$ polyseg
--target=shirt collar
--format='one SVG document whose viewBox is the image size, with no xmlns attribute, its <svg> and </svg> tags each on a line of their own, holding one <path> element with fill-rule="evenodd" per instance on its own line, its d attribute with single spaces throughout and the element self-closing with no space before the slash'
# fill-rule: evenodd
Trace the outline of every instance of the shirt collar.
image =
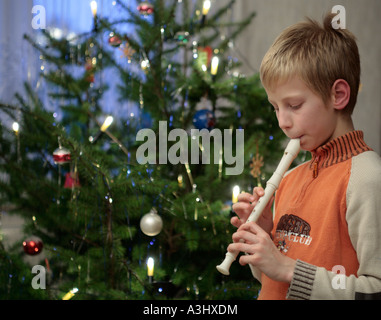
<svg viewBox="0 0 381 320">
<path fill-rule="evenodd" d="M 346 134 L 334 139 L 312 151 L 312 156 L 311 165 L 315 162 L 319 162 L 319 167 L 328 167 L 335 164 L 345 161 L 363 152 L 372 150 L 365 142 L 363 139 L 363 132 L 358 130 L 346 133 Z"/>
</svg>

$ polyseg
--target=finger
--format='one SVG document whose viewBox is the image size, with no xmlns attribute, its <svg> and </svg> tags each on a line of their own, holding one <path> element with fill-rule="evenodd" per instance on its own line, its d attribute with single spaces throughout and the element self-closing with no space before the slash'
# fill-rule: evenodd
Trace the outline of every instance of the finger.
<svg viewBox="0 0 381 320">
<path fill-rule="evenodd" d="M 250 203 L 244 202 L 238 202 L 234 204 L 233 204 L 232 208 L 234 212 L 238 213 L 237 214 L 241 212 L 251 212 L 254 207 L 255 206 Z"/>
<path fill-rule="evenodd" d="M 230 221 L 231 223 L 234 227 L 239 228 L 242 224 L 243 222 L 237 217 L 232 217 Z"/>
<path fill-rule="evenodd" d="M 253 263 L 253 257 L 256 257 L 252 255 L 242 255 L 239 259 L 239 261 L 240 265 L 244 266 L 248 264 L 251 264 L 255 266 L 255 263 Z"/>
<path fill-rule="evenodd" d="M 257 198 L 256 196 L 246 192 L 243 192 L 238 195 L 237 200 L 240 202 L 247 202 L 249 203 L 254 201 L 258 199 Z"/>
<path fill-rule="evenodd" d="M 262 233 L 266 233 L 257 223 L 253 222 L 247 222 L 249 223 L 242 224 L 239 228 L 237 232 L 241 231 L 245 231 L 251 233 L 255 235 L 261 235 Z"/>
<path fill-rule="evenodd" d="M 254 187 L 253 191 L 253 195 L 257 195 L 258 197 L 262 197 L 264 194 L 265 193 L 263 187 Z"/>
<path fill-rule="evenodd" d="M 253 202 L 258 201 L 258 199 L 264 195 L 264 189 L 261 187 L 255 187 L 253 190 L 253 194 L 252 194 L 245 192 L 240 193 L 237 198 L 238 202 L 248 202 L 252 203 Z"/>
<path fill-rule="evenodd" d="M 258 243 L 256 235 L 250 232 L 246 231 L 236 231 L 232 236 L 233 242 L 236 243 L 240 242 L 242 243 L 244 242 L 250 244 Z"/>
<path fill-rule="evenodd" d="M 246 221 L 248 218 L 254 207 L 254 206 L 247 203 L 237 203 L 233 205 L 232 209 L 237 215 L 240 219 L 242 223 L 246 222 Z"/>
<path fill-rule="evenodd" d="M 238 243 L 233 243 L 228 246 L 227 251 L 234 253 L 235 252 L 241 252 L 250 254 L 254 254 L 255 252 L 255 248 L 252 244 L 248 244 L 243 242 L 236 242 Z"/>
</svg>

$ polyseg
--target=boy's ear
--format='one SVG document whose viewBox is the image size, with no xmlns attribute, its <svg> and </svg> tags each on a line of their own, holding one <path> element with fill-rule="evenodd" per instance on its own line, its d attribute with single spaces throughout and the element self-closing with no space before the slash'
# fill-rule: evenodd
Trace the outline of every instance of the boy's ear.
<svg viewBox="0 0 381 320">
<path fill-rule="evenodd" d="M 344 109 L 347 105 L 349 101 L 350 97 L 350 87 L 346 80 L 341 79 L 337 79 L 334 83 L 331 90 L 331 94 L 332 98 L 333 106 L 336 110 L 340 110 Z"/>
</svg>

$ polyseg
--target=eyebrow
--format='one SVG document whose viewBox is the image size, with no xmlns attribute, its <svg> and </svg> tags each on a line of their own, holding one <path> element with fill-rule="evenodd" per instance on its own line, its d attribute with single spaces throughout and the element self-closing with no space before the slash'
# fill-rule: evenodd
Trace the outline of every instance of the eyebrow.
<svg viewBox="0 0 381 320">
<path fill-rule="evenodd" d="M 297 95 L 293 95 L 287 96 L 280 101 L 285 101 L 293 99 L 298 99 L 302 98 L 298 93 Z M 268 98 L 268 100 L 270 103 L 271 104 L 275 104 L 277 103 L 273 102 Z"/>
</svg>

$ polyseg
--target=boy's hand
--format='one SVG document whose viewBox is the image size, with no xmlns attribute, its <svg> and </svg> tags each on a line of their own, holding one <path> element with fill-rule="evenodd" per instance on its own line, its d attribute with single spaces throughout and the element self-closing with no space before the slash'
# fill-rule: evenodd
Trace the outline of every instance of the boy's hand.
<svg viewBox="0 0 381 320">
<path fill-rule="evenodd" d="M 266 232 L 254 222 L 248 222 L 240 226 L 236 233 L 233 234 L 233 239 L 234 243 L 228 246 L 228 251 L 233 252 L 241 251 L 248 254 L 240 256 L 239 263 L 242 265 L 250 264 L 258 268 L 262 272 L 275 281 L 291 282 L 293 275 L 296 261 L 295 260 L 284 255 L 277 249 L 269 234 Z"/>
<path fill-rule="evenodd" d="M 261 187 L 254 187 L 252 195 L 248 193 L 244 192 L 238 195 L 238 202 L 233 205 L 232 210 L 239 216 L 231 218 L 231 224 L 238 228 L 247 220 L 258 201 L 260 197 L 264 196 L 264 189 Z M 269 234 L 273 227 L 273 223 L 271 207 L 274 199 L 274 197 L 272 197 L 259 218 L 257 222 L 258 225 Z"/>
</svg>

